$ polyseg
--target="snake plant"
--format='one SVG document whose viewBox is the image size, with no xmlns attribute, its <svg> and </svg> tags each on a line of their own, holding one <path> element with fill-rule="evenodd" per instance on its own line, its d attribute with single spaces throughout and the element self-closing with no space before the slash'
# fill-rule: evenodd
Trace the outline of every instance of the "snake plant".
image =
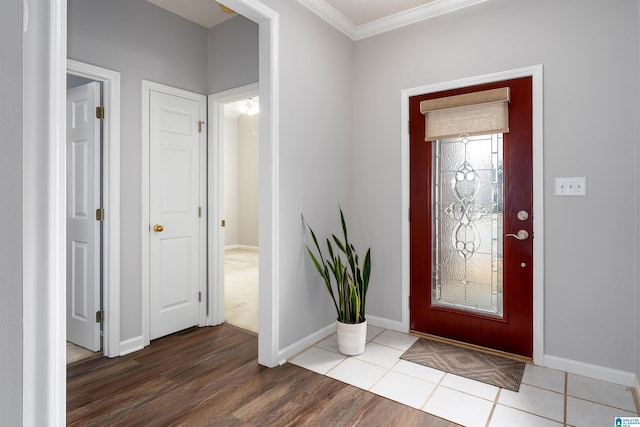
<svg viewBox="0 0 640 427">
<path fill-rule="evenodd" d="M 341 239 L 334 234 L 326 240 L 328 256 L 325 258 L 314 232 L 310 226 L 302 219 L 312 238 L 314 250 L 305 244 L 308 253 L 316 269 L 322 278 L 335 306 L 338 322 L 353 324 L 365 322 L 365 310 L 366 294 L 368 289 L 371 269 L 370 248 L 366 252 L 362 265 L 360 265 L 359 257 L 353 244 L 349 243 L 346 223 L 341 207 L 340 214 L 342 233 Z"/>
</svg>

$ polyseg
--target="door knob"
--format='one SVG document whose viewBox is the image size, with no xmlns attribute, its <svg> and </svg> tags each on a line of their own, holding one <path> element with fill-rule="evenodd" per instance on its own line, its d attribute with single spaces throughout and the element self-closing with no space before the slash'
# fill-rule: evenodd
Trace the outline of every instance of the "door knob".
<svg viewBox="0 0 640 427">
<path fill-rule="evenodd" d="M 153 228 L 153 231 L 156 232 L 161 232 L 165 229 L 164 228 L 163 226 L 159 224 L 155 224 Z"/>
<path fill-rule="evenodd" d="M 524 240 L 528 239 L 529 235 L 529 233 L 525 230 L 519 230 L 517 234 L 506 234 L 505 238 L 506 237 L 513 237 L 519 240 Z"/>
</svg>

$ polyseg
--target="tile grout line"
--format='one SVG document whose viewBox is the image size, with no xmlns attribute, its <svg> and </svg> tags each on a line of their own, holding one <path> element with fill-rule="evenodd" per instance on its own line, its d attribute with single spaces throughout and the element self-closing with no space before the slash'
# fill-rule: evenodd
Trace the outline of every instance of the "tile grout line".
<svg viewBox="0 0 640 427">
<path fill-rule="evenodd" d="M 568 374 L 566 371 L 564 374 L 564 416 L 563 423 L 565 427 L 567 426 L 567 415 L 568 407 L 567 409 L 568 403 Z"/>
<path fill-rule="evenodd" d="M 429 395 L 423 404 L 419 409 L 425 412 L 430 413 L 430 412 L 424 409 L 427 404 L 431 398 L 432 398 L 436 391 L 441 385 L 442 381 L 443 381 L 447 374 L 448 373 L 444 373 Z"/>
<path fill-rule="evenodd" d="M 636 412 L 640 417 L 640 400 L 638 394 L 638 389 L 637 389 L 634 387 L 630 387 L 630 389 L 636 408 Z"/>
<path fill-rule="evenodd" d="M 491 421 L 499 400 L 501 393 L 503 389 L 498 387 L 498 391 L 494 400 L 494 402 L 491 410 L 486 423 L 484 427 L 489 427 Z"/>
<path fill-rule="evenodd" d="M 388 367 L 386 372 L 367 389 L 367 391 L 370 391 L 375 387 L 387 376 L 397 364 L 398 363 L 399 359 L 396 361 L 392 367 L 389 368 Z M 373 365 L 376 366 L 378 365 Z"/>
</svg>

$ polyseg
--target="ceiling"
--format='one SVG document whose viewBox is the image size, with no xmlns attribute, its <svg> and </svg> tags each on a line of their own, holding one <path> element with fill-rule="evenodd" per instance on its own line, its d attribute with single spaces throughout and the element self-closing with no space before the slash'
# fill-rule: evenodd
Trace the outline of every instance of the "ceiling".
<svg viewBox="0 0 640 427">
<path fill-rule="evenodd" d="M 332 25 L 354 40 L 358 40 L 377 34 L 467 7 L 488 0 L 296 0 L 300 3 L 324 19 Z M 238 15 L 234 13 L 225 13 L 216 0 L 146 0 L 152 3 L 205 27 L 210 28 Z"/>
<path fill-rule="evenodd" d="M 210 28 L 238 15 L 235 13 L 227 13 L 222 10 L 219 3 L 213 0 L 146 0 L 175 14 L 192 21 L 206 28 Z"/>
</svg>

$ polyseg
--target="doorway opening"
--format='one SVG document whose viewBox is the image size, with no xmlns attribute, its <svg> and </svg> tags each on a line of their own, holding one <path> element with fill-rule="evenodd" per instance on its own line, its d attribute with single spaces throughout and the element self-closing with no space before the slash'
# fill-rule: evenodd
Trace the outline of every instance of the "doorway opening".
<svg viewBox="0 0 640 427">
<path fill-rule="evenodd" d="M 102 258 L 103 236 L 102 217 L 93 218 L 93 212 L 99 213 L 103 206 L 103 180 L 102 165 L 103 139 L 102 120 L 97 113 L 103 104 L 103 86 L 101 82 L 71 74 L 67 74 L 67 219 L 66 223 L 67 247 L 67 364 L 102 353 L 102 334 L 103 330 L 101 321 L 103 284 Z"/>
<path fill-rule="evenodd" d="M 99 195 L 99 202 L 93 202 L 90 210 L 87 214 L 92 224 L 98 224 L 99 230 L 95 280 L 87 280 L 87 284 L 92 284 L 95 297 L 90 311 L 85 313 L 87 318 L 86 327 L 94 326 L 90 340 L 97 342 L 88 354 L 84 348 L 78 351 L 78 356 L 67 354 L 67 361 L 80 357 L 98 354 L 113 357 L 120 355 L 119 306 L 120 282 L 120 94 L 120 73 L 100 67 L 69 59 L 67 63 L 67 89 L 91 83 L 99 84 L 99 94 L 98 103 L 102 108 L 103 119 L 99 120 L 100 129 L 98 139 L 101 160 L 96 167 L 92 165 L 86 174 L 94 177 Z M 82 291 L 75 306 L 87 310 L 90 302 L 86 300 L 87 295 Z M 69 332 L 70 324 L 67 320 L 67 339 L 78 344 L 77 339 Z M 67 256 L 67 267 L 71 267 L 74 258 Z M 66 170 L 66 177 L 71 176 L 71 170 Z M 68 301 L 67 306 L 68 313 L 72 307 Z M 69 351 L 75 351 L 74 347 L 68 346 Z M 68 197 L 68 204 L 72 201 L 73 197 Z M 68 279 L 70 269 L 66 268 Z M 100 207 L 101 212 L 93 212 Z M 91 116 L 96 117 L 91 110 Z"/>
<path fill-rule="evenodd" d="M 532 200 L 532 125 L 531 76 L 412 96 L 409 100 L 411 123 L 410 169 L 411 219 L 411 272 L 410 317 L 412 330 L 439 336 L 527 357 L 532 357 L 533 337 L 533 257 Z M 493 119 L 482 122 L 476 119 L 478 113 Z M 523 237 L 511 234 L 522 228 Z M 441 108 L 443 103 L 449 103 L 453 107 Z M 442 121 L 447 127 L 437 127 Z"/>
<path fill-rule="evenodd" d="M 409 98 L 416 96 L 512 79 L 531 77 L 532 81 L 531 97 L 532 121 L 532 177 L 533 189 L 532 200 L 534 212 L 544 212 L 543 149 L 542 110 L 543 89 L 542 80 L 542 65 L 533 66 L 490 74 L 406 89 L 401 91 L 401 122 L 406 125 L 409 120 Z M 533 242 L 533 258 L 535 262 L 532 273 L 533 277 L 532 297 L 533 303 L 532 321 L 533 339 L 532 354 L 534 363 L 539 365 L 543 364 L 544 350 L 544 217 L 539 214 L 532 217 L 532 228 L 535 235 Z M 408 128 L 404 128 L 402 134 L 402 209 L 403 213 L 402 228 L 402 292 L 403 296 L 402 319 L 402 329 L 408 332 L 410 328 L 410 283 L 411 279 L 410 268 L 411 251 L 410 242 L 410 225 L 409 212 L 413 215 L 413 207 L 410 212 L 410 137 Z M 424 118 L 421 125 L 424 126 Z"/>
<path fill-rule="evenodd" d="M 259 98 L 256 92 L 252 97 L 224 104 L 224 121 L 221 131 L 223 135 L 223 171 L 217 172 L 223 176 L 224 188 L 223 204 L 224 214 L 224 319 L 226 323 L 258 334 L 259 233 L 258 222 L 258 207 L 259 111 Z"/>
<path fill-rule="evenodd" d="M 213 326 L 224 322 L 242 329 L 257 333 L 259 322 L 259 289 L 261 285 L 259 264 L 263 266 L 258 248 L 265 248 L 264 243 L 260 238 L 260 216 L 258 212 L 259 199 L 264 190 L 261 183 L 260 152 L 264 141 L 260 133 L 260 88 L 258 82 L 214 94 L 208 97 L 210 133 L 208 157 L 209 167 L 209 228 L 212 232 L 209 241 L 209 321 Z"/>
</svg>

